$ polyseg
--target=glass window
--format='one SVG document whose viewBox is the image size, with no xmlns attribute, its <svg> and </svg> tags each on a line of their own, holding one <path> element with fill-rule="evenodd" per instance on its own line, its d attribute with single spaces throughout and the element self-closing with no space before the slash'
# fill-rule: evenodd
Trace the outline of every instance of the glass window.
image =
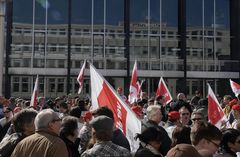
<svg viewBox="0 0 240 157">
<path fill-rule="evenodd" d="M 22 92 L 29 92 L 29 78 L 27 77 L 23 77 L 22 80 Z"/>
<path fill-rule="evenodd" d="M 57 88 L 57 92 L 64 92 L 64 78 L 59 78 L 58 81 Z"/>
</svg>

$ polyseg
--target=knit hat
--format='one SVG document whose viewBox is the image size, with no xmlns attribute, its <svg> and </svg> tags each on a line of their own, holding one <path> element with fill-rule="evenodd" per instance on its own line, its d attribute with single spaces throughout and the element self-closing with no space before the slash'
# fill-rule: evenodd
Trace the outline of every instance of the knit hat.
<svg viewBox="0 0 240 157">
<path fill-rule="evenodd" d="M 111 131 L 113 128 L 113 120 L 110 118 L 106 116 L 102 115 L 100 116 L 99 116 L 95 118 L 90 121 L 90 125 L 98 132 L 99 131 Z"/>
<path fill-rule="evenodd" d="M 168 118 L 172 120 L 175 120 L 180 119 L 180 113 L 176 111 L 172 111 L 168 113 Z"/>
</svg>

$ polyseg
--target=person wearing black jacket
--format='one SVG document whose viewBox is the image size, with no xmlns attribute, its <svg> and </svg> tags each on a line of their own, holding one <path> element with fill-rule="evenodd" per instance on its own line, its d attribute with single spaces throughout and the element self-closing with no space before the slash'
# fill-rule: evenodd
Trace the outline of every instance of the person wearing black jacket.
<svg viewBox="0 0 240 157">
<path fill-rule="evenodd" d="M 162 116 L 160 109 L 160 106 L 156 105 L 153 105 L 148 107 L 146 113 L 147 119 L 143 120 L 142 125 L 142 132 L 144 132 L 147 128 L 152 127 L 154 127 L 161 131 L 163 135 L 162 143 L 160 149 L 160 153 L 164 156 L 166 155 L 168 151 L 171 147 L 171 140 L 168 135 L 165 129 L 158 124 L 161 122 Z"/>
<path fill-rule="evenodd" d="M 16 114 L 13 118 L 13 126 L 15 131 L 16 132 L 12 134 L 3 139 L 0 144 L 0 157 L 10 157 L 14 149 L 18 143 L 26 137 L 34 133 L 35 131 L 34 120 L 37 114 L 38 113 L 34 110 L 30 109 L 24 109 Z"/>
<path fill-rule="evenodd" d="M 80 157 L 80 152 L 79 154 L 78 148 L 74 142 L 76 141 L 78 134 L 78 119 L 72 116 L 67 116 L 63 118 L 61 127 L 60 132 L 60 136 L 65 143 L 67 147 L 68 152 L 68 156 L 71 157 Z"/>
</svg>

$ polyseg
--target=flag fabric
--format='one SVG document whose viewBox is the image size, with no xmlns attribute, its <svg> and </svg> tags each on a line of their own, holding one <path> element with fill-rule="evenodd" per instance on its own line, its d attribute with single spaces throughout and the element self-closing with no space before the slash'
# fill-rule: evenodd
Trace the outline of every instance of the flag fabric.
<svg viewBox="0 0 240 157">
<path fill-rule="evenodd" d="M 106 106 L 113 111 L 114 117 L 114 122 L 115 126 L 121 130 L 126 136 L 130 144 L 131 149 L 133 152 L 137 150 L 139 146 L 139 143 L 133 138 L 137 135 L 135 134 L 141 132 L 141 121 L 137 118 L 135 114 L 128 106 L 120 97 L 114 89 L 104 78 L 95 68 L 91 63 L 90 65 L 90 69 L 91 91 L 91 95 L 92 105 L 91 110 L 94 110 L 100 107 L 105 106 Z"/>
<path fill-rule="evenodd" d="M 165 103 L 163 104 L 165 105 L 169 103 L 171 100 L 172 102 L 172 97 L 167 87 L 165 82 L 162 77 L 160 79 L 156 93 L 156 96 L 162 96 L 160 95 L 164 96 Z"/>
<path fill-rule="evenodd" d="M 230 85 L 232 89 L 232 90 L 236 97 L 238 97 L 238 96 L 240 93 L 240 85 L 230 79 Z"/>
<path fill-rule="evenodd" d="M 32 106 L 36 108 L 37 106 L 37 99 L 39 91 L 38 86 L 38 76 L 37 74 L 37 78 L 36 78 L 34 87 L 31 99 L 30 106 Z"/>
<path fill-rule="evenodd" d="M 221 128 L 222 122 L 224 121 L 226 122 L 227 120 L 225 115 L 216 97 L 209 84 L 208 85 L 208 116 L 209 122 L 219 128 Z"/>
<path fill-rule="evenodd" d="M 84 73 L 86 66 L 86 61 L 85 59 L 81 69 L 77 78 L 77 82 L 79 83 L 79 87 L 78 94 L 80 94 L 83 88 L 84 77 Z"/>
<path fill-rule="evenodd" d="M 142 85 L 144 81 L 143 79 L 140 84 L 138 80 L 137 83 L 137 90 L 138 98 L 140 98 L 142 91 Z"/>
<path fill-rule="evenodd" d="M 132 75 L 129 91 L 128 102 L 131 104 L 137 101 L 138 97 L 138 92 L 137 77 L 138 77 L 137 74 L 137 61 L 135 61 L 132 73 Z"/>
</svg>

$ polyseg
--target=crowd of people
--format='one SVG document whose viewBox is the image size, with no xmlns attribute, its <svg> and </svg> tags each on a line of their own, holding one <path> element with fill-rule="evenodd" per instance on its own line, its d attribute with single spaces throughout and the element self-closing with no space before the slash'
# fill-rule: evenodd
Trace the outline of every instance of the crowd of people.
<svg viewBox="0 0 240 157">
<path fill-rule="evenodd" d="M 122 131 L 114 126 L 114 113 L 106 106 L 90 111 L 92 101 L 88 98 L 73 97 L 69 95 L 47 100 L 45 97 L 38 97 L 36 107 L 30 106 L 30 102 L 21 98 L 13 98 L 7 99 L 0 96 L 0 157 L 17 157 L 21 156 L 30 157 L 127 157 L 133 156 L 138 157 L 240 157 L 240 124 L 240 96 L 234 98 L 230 95 L 223 96 L 219 101 L 228 121 L 223 121 L 220 129 L 208 122 L 208 102 L 207 98 L 202 98 L 201 93 L 197 90 L 195 94 L 191 99 L 187 99 L 184 93 L 178 93 L 176 99 L 165 105 L 164 96 L 148 97 L 148 93 L 142 92 L 138 100 L 131 104 L 127 103 L 142 123 L 141 132 L 135 135 L 135 140 L 139 140 L 139 147 L 136 151 L 132 151 L 128 140 Z M 120 96 L 127 102 L 127 97 L 123 95 L 123 89 L 118 87 L 117 91 Z"/>
</svg>

